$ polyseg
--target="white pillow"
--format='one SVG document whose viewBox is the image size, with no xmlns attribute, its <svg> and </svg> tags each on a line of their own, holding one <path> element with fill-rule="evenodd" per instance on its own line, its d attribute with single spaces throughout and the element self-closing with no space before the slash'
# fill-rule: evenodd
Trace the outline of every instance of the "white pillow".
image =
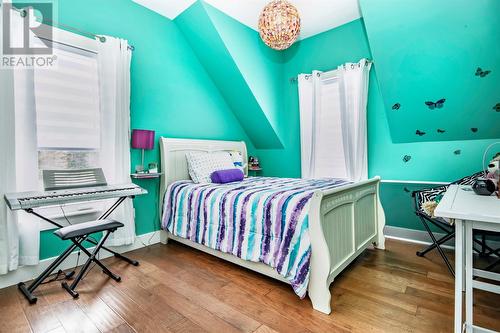
<svg viewBox="0 0 500 333">
<path fill-rule="evenodd" d="M 196 183 L 210 183 L 211 179 L 210 177 L 213 172 L 219 170 L 231 169 L 235 167 L 234 166 L 231 156 L 228 152 L 217 152 L 213 153 L 201 152 L 186 152 L 186 157 L 188 165 L 188 169 L 191 179 Z"/>
</svg>

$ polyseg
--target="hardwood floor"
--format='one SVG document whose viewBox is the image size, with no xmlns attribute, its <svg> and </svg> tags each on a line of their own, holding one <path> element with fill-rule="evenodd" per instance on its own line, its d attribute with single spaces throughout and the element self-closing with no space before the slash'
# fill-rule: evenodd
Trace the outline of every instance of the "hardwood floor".
<svg viewBox="0 0 500 333">
<path fill-rule="evenodd" d="M 416 257 L 415 252 L 420 246 L 394 241 L 387 241 L 387 251 L 367 250 L 331 285 L 333 313 L 328 316 L 312 310 L 309 299 L 300 300 L 288 285 L 273 280 L 174 242 L 165 245 L 156 245 L 129 253 L 142 263 L 137 268 L 111 258 L 106 260 L 114 271 L 123 277 L 120 284 L 110 280 L 95 267 L 79 287 L 80 298 L 74 301 L 60 286 L 58 282 L 43 285 L 38 292 L 38 304 L 30 306 L 14 286 L 0 290 L 0 332 L 218 332 L 410 332 L 452 332 L 453 318 L 453 280 L 439 257 L 433 252 L 425 258 Z M 475 323 L 500 331 L 500 295 L 475 292 Z"/>
</svg>

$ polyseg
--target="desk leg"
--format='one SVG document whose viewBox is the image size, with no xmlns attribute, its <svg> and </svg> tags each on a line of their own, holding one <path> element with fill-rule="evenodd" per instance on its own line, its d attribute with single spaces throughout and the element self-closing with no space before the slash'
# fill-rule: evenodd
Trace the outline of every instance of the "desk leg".
<svg viewBox="0 0 500 333">
<path fill-rule="evenodd" d="M 455 222 L 455 229 L 456 233 L 455 238 L 455 307 L 454 322 L 455 320 L 454 329 L 455 333 L 462 333 L 462 302 L 463 274 L 463 241 L 464 237 L 463 232 L 463 221 L 456 219 Z"/>
<path fill-rule="evenodd" d="M 465 250 L 466 254 L 465 261 L 465 287 L 465 322 L 466 332 L 472 332 L 473 318 L 473 288 L 472 284 L 473 280 L 473 234 L 472 223 L 465 223 Z"/>
</svg>

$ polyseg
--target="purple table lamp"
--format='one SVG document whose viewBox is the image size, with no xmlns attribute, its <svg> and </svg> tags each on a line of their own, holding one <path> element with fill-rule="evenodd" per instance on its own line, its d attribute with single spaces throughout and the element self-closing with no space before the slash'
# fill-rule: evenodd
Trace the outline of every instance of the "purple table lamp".
<svg viewBox="0 0 500 333">
<path fill-rule="evenodd" d="M 155 132 L 150 130 L 146 130 L 134 129 L 132 132 L 132 137 L 131 144 L 132 148 L 137 149 L 142 149 L 142 163 L 140 167 L 135 166 L 137 172 L 144 172 L 144 150 L 151 150 L 154 148 L 154 144 Z"/>
</svg>

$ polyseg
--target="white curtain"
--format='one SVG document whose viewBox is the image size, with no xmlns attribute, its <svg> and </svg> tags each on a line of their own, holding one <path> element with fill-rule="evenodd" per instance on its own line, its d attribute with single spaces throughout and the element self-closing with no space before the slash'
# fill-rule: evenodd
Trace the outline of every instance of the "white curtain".
<svg viewBox="0 0 500 333">
<path fill-rule="evenodd" d="M 300 117 L 301 153 L 301 173 L 303 178 L 337 177 L 357 181 L 367 178 L 367 148 L 366 107 L 370 64 L 363 58 L 359 63 L 342 65 L 336 70 L 326 72 L 314 71 L 310 74 L 302 74 L 298 76 Z"/>
<path fill-rule="evenodd" d="M 14 113 L 14 102 L 13 73 L 12 69 L 0 68 L 0 131 L 5 141 L 0 144 L 0 195 L 2 198 L 5 193 L 15 191 L 15 168 L 15 152 L 14 139 L 15 133 L 14 128 L 15 124 Z M 10 211 L 3 200 L 0 200 L 0 274 L 5 274 L 10 271 L 16 269 L 18 264 L 18 236 L 17 222 L 14 215 Z M 0 45 L 3 45 L 3 15 L 0 15 Z"/>
<path fill-rule="evenodd" d="M 116 38 L 108 36 L 104 36 L 106 40 L 99 43 L 98 60 L 100 87 L 101 126 L 102 130 L 101 137 L 101 163 L 109 184 L 121 184 L 130 182 L 130 73 L 131 53 L 126 40 Z M 110 236 L 107 245 L 116 246 L 131 244 L 135 241 L 135 231 L 134 212 L 131 199 L 126 199 L 117 209 L 111 217 L 125 224 L 125 227 L 119 229 Z"/>
<path fill-rule="evenodd" d="M 338 67 L 340 86 L 340 95 L 343 143 L 345 155 L 345 163 L 348 178 L 354 181 L 359 181 L 368 178 L 367 139 L 367 107 L 369 76 L 371 65 L 365 58 L 356 63 L 348 63 Z"/>
<path fill-rule="evenodd" d="M 317 113 L 319 113 L 321 109 L 320 104 L 320 96 L 321 72 L 314 70 L 312 74 L 300 74 L 298 78 L 299 93 L 300 121 L 301 151 L 301 172 L 302 178 L 315 178 L 315 172 L 316 158 L 317 132 L 318 127 L 317 124 Z"/>
<path fill-rule="evenodd" d="M 0 145 L 0 196 L 10 192 L 38 190 L 38 169 L 36 135 L 36 119 L 33 90 L 33 70 L 20 67 L 9 69 L 0 69 L 1 96 L 0 129 L 6 141 Z M 0 206 L 0 274 L 5 274 L 21 265 L 37 265 L 39 261 L 39 222 L 35 217 L 24 212 L 12 213 L 1 199 Z M 22 42 L 23 32 L 22 33 L 23 20 L 17 12 L 12 11 L 10 31 L 12 44 L 18 45 Z M 0 24 L 1 30 L 5 27 Z"/>
</svg>

